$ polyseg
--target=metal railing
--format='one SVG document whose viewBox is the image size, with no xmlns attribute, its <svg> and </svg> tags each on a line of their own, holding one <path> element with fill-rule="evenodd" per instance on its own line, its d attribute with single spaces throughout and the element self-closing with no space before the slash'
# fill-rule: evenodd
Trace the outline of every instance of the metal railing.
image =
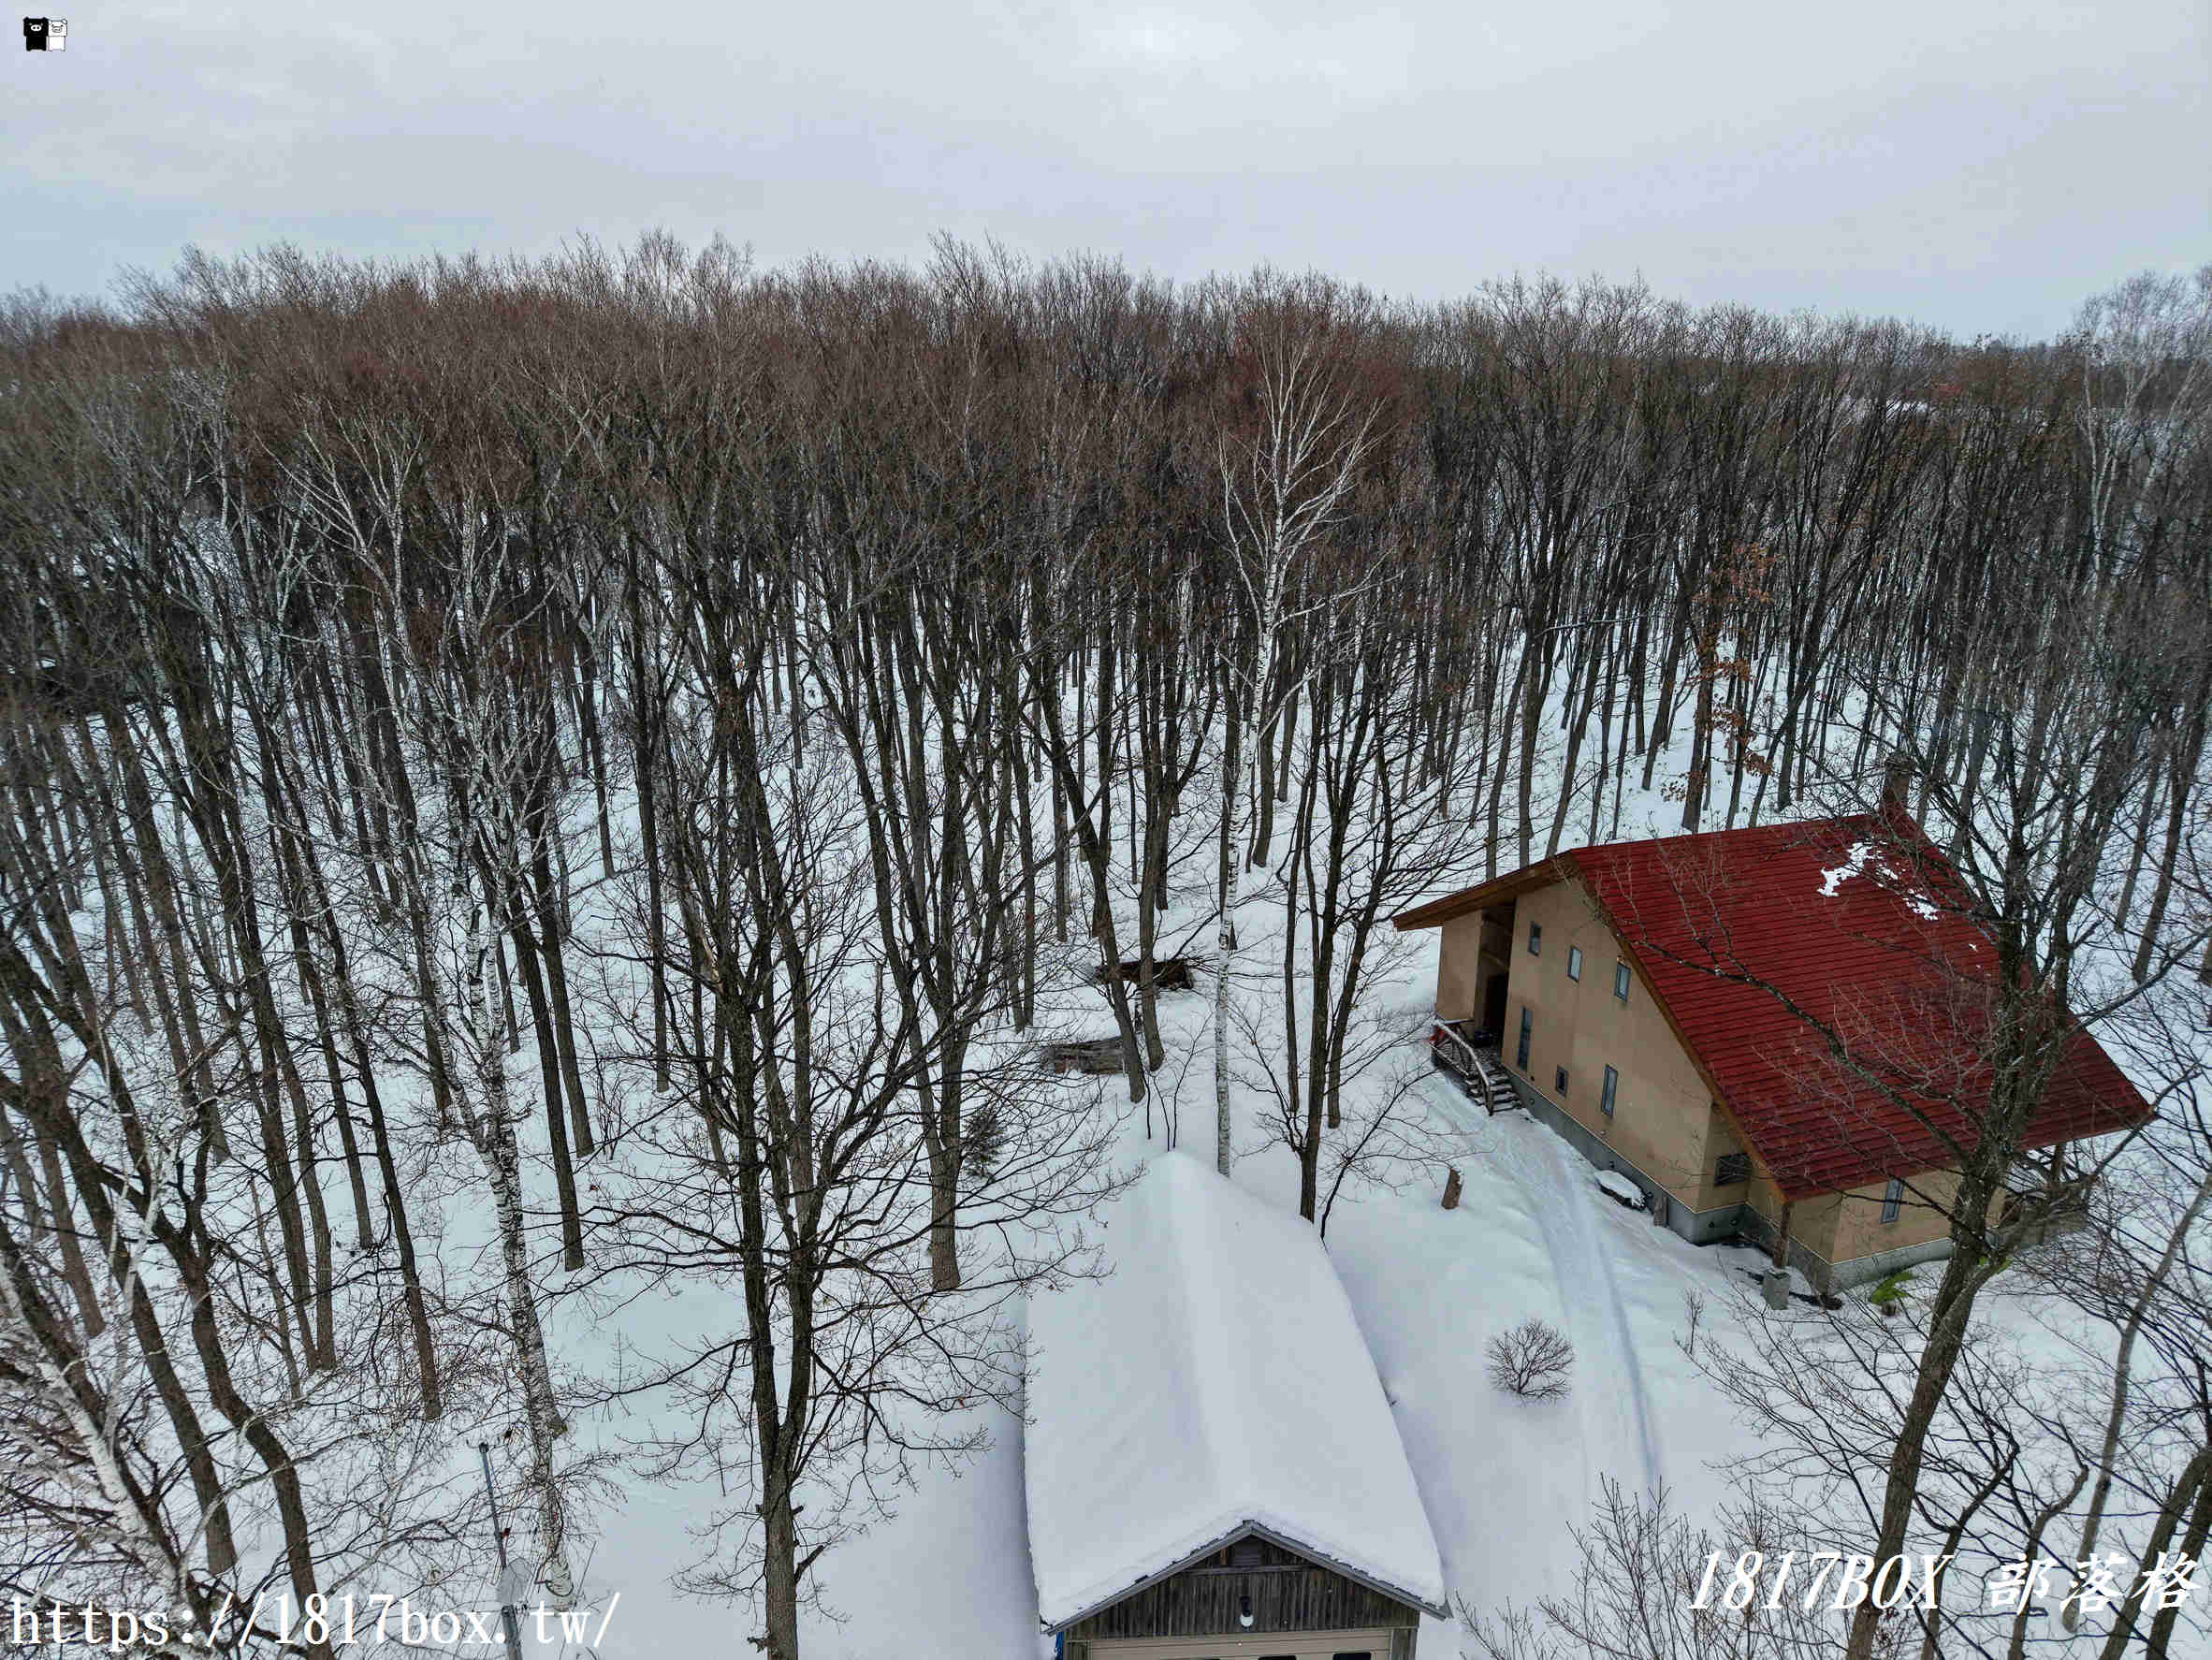
<svg viewBox="0 0 2212 1660">
<path fill-rule="evenodd" d="M 1519 1095 L 1500 1061 L 1463 1037 L 1457 1028 L 1464 1023 L 1437 1020 L 1433 1023 L 1432 1052 L 1437 1065 L 1460 1077 L 1492 1114 L 1521 1105 Z"/>
</svg>

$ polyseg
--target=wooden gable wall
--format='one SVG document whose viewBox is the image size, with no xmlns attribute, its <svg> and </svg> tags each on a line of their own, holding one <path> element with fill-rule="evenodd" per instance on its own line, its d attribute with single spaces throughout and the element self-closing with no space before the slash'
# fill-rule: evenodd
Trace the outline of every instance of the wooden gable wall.
<svg viewBox="0 0 2212 1660">
<path fill-rule="evenodd" d="M 1096 1638 L 1194 1637 L 1359 1629 L 1419 1627 L 1419 1610 L 1270 1541 L 1255 1537 L 1242 1540 L 1100 1610 L 1068 1630 L 1070 1643 Z M 1251 1596 L 1255 1623 L 1248 1628 L 1239 1625 L 1240 1599 Z"/>
</svg>

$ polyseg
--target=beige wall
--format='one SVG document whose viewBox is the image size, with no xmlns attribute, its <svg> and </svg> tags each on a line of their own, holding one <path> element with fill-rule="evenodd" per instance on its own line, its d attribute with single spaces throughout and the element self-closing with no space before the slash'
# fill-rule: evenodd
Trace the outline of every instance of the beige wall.
<svg viewBox="0 0 2212 1660">
<path fill-rule="evenodd" d="M 1440 1020 L 1454 1021 L 1472 1018 L 1477 1010 L 1477 961 L 1483 921 L 1481 913 L 1470 913 L 1450 919 L 1441 925 L 1436 1014 Z"/>
<path fill-rule="evenodd" d="M 1506 908 L 1496 908 L 1492 911 L 1471 913 L 1451 919 L 1441 925 L 1436 1013 L 1440 1019 L 1454 1021 L 1480 1018 L 1483 1007 L 1482 990 L 1491 974 L 1509 968 L 1511 945 L 1509 926 L 1502 919 Z"/>
<path fill-rule="evenodd" d="M 1790 1236 L 1833 1265 L 1911 1247 L 1948 1237 L 1957 1184 L 1956 1171 L 1924 1172 L 1908 1182 L 1896 1220 L 1885 1223 L 1882 1218 L 1886 1181 L 1797 1202 L 1790 1213 Z M 1771 1224 L 1780 1215 L 1779 1190 L 1762 1173 L 1754 1180 L 1749 1202 Z M 2001 1190 L 1992 1198 L 1988 1216 L 1993 1223 L 2005 1197 Z"/>
<path fill-rule="evenodd" d="M 1535 1088 L 1695 1211 L 1741 1200 L 1740 1187 L 1712 1196 L 1710 1172 L 1720 1153 L 1737 1149 L 1712 1108 L 1707 1089 L 1646 987 L 1633 972 L 1625 1005 L 1613 993 L 1615 967 L 1624 958 L 1616 939 L 1576 884 L 1564 881 L 1520 896 L 1516 908 L 1503 1054 L 1509 1066 L 1516 1061 L 1522 1009 L 1534 1012 L 1530 1064 L 1522 1071 Z M 1615 1114 L 1608 1122 L 1600 1107 L 1606 1066 L 1619 1071 Z M 1584 954 L 1579 983 L 1567 978 L 1571 947 Z M 1541 954 L 1526 953 L 1531 925 L 1542 927 Z M 1556 1068 L 1569 1072 L 1564 1096 L 1556 1088 Z"/>
<path fill-rule="evenodd" d="M 1927 1243 L 1949 1235 L 1958 1180 L 1956 1171 L 1926 1172 L 1908 1182 L 1896 1221 L 1885 1224 L 1880 1220 L 1885 1183 L 1850 1191 L 1841 1198 L 1833 1238 L 1834 1253 L 1822 1252 L 1836 1262 Z M 1993 1223 L 2005 1197 L 2001 1189 L 1992 1198 L 1987 1219 Z"/>
<path fill-rule="evenodd" d="M 1879 1182 L 1847 1191 L 1797 1201 L 1791 1210 L 1790 1237 L 1833 1265 L 1923 1245 L 1948 1237 L 1957 1182 L 1956 1172 L 1924 1172 L 1908 1182 L 1896 1220 L 1885 1223 L 1881 1218 L 1887 1182 Z M 1763 1174 L 1753 1183 L 1750 1203 L 1771 1224 L 1781 1214 L 1778 1192 Z M 2001 1191 L 1991 1200 L 1990 1217 L 1993 1222 L 2005 1198 Z"/>
</svg>

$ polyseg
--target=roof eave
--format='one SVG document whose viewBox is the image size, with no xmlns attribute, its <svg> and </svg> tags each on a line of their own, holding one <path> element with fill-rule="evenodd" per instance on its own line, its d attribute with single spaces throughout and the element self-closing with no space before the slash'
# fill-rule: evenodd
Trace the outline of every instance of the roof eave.
<svg viewBox="0 0 2212 1660">
<path fill-rule="evenodd" d="M 1393 915 L 1390 922 L 1397 931 L 1416 931 L 1438 925 L 1557 881 L 1572 868 L 1571 854 L 1564 852 Z"/>
<path fill-rule="evenodd" d="M 1413 1607 L 1438 1619 L 1450 1619 L 1449 1608 L 1431 1602 L 1405 1588 L 1379 1580 L 1338 1560 L 1318 1548 L 1247 1519 L 1180 1559 L 1093 1603 L 1074 1614 L 1057 1622 L 1041 1619 L 1041 1626 L 1051 1635 L 1064 1632 L 1100 1612 L 1186 1569 L 1207 1556 L 1248 1537 L 1258 1537 L 1306 1558 L 1373 1591 Z"/>
</svg>

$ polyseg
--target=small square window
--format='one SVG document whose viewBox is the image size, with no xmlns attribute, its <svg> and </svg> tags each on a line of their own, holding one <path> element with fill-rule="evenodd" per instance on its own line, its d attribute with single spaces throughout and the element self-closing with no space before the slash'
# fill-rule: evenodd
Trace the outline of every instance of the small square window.
<svg viewBox="0 0 2212 1660">
<path fill-rule="evenodd" d="M 1616 964 L 1613 983 L 1613 995 L 1624 1003 L 1627 999 L 1630 984 L 1630 968 L 1624 961 Z"/>
<path fill-rule="evenodd" d="M 1904 1189 L 1901 1179 L 1893 1179 L 1888 1182 L 1882 1206 L 1881 1221 L 1885 1224 L 1891 1224 L 1897 1221 L 1899 1215 Z"/>
<path fill-rule="evenodd" d="M 1571 947 L 1568 954 L 1567 966 L 1567 972 L 1569 980 L 1579 982 L 1581 977 L 1582 958 L 1583 954 L 1579 947 Z"/>
<path fill-rule="evenodd" d="M 1741 1184 L 1749 1180 L 1751 1172 L 1751 1159 L 1747 1153 L 1734 1153 L 1722 1156 L 1717 1162 L 1714 1180 L 1716 1187 L 1727 1187 Z"/>
<path fill-rule="evenodd" d="M 1532 955 L 1540 955 L 1541 924 L 1531 922 L 1526 951 Z"/>
<path fill-rule="evenodd" d="M 1560 1096 L 1564 1097 L 1567 1094 L 1569 1073 L 1563 1068 L 1555 1068 L 1555 1090 Z"/>
<path fill-rule="evenodd" d="M 1601 1091 L 1601 1111 L 1608 1119 L 1614 1115 L 1617 1096 L 1618 1073 L 1616 1069 L 1608 1065 L 1604 1069 L 1604 1080 Z"/>
</svg>

